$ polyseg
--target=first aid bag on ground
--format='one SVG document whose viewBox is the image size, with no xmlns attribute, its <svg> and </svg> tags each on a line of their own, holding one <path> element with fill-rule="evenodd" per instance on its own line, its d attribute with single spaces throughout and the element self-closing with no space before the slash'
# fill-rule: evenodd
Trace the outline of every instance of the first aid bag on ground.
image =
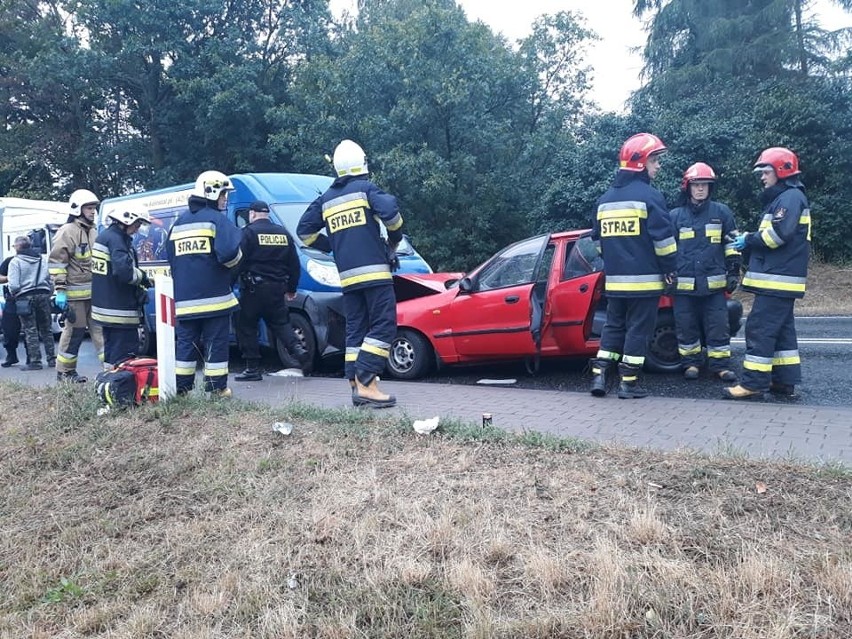
<svg viewBox="0 0 852 639">
<path fill-rule="evenodd" d="M 105 371 L 98 374 L 95 383 L 95 392 L 102 403 L 113 408 L 118 408 L 143 404 L 150 402 L 157 402 L 159 398 L 157 360 L 152 358 L 132 358 L 120 363 L 111 371 Z"/>
</svg>

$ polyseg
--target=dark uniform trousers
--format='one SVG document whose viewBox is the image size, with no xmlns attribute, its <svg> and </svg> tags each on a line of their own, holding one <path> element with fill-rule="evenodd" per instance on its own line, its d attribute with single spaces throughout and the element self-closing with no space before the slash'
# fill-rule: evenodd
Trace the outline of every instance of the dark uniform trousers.
<svg viewBox="0 0 852 639">
<path fill-rule="evenodd" d="M 359 289 L 343 293 L 343 302 L 346 319 L 346 340 L 345 373 L 347 379 L 354 380 L 357 373 L 376 374 L 382 373 L 386 364 L 391 343 L 396 336 L 396 303 L 393 285 L 389 282 L 388 284 Z"/>
<path fill-rule="evenodd" d="M 137 327 L 122 327 L 103 325 L 104 347 L 104 362 L 113 366 L 117 365 L 121 362 L 139 354 L 140 349 L 139 336 L 139 332 Z"/>
<path fill-rule="evenodd" d="M 708 369 L 713 372 L 719 372 L 730 369 L 730 341 L 727 306 L 727 302 L 723 290 L 707 295 L 675 295 L 674 300 L 674 313 L 681 363 L 684 368 L 692 366 L 699 367 L 703 364 L 702 349 L 702 329 L 706 344 L 708 359 Z"/>
<path fill-rule="evenodd" d="M 607 303 L 607 316 L 601 337 L 599 358 L 603 357 L 602 351 L 611 354 L 607 359 L 616 359 L 620 354 L 623 363 L 641 367 L 655 326 L 659 296 L 652 297 L 609 297 Z"/>
<path fill-rule="evenodd" d="M 20 319 L 15 310 L 15 299 L 10 297 L 6 299 L 2 319 L 3 344 L 7 353 L 7 360 L 12 359 L 16 359 L 17 351 L 21 329 Z"/>
<path fill-rule="evenodd" d="M 296 354 L 297 338 L 289 322 L 289 313 L 286 301 L 286 285 L 282 282 L 264 281 L 256 284 L 251 288 L 243 287 L 241 292 L 238 328 L 238 339 L 242 355 L 248 367 L 256 366 L 260 359 L 258 339 L 258 320 L 262 318 L 271 334 L 269 338 L 271 345 L 273 337 L 282 340 L 291 354 Z"/>
<path fill-rule="evenodd" d="M 789 385 L 798 385 L 801 381 L 801 367 L 794 318 L 794 307 L 795 299 L 756 294 L 745 328 L 746 347 L 741 384 L 745 388 L 756 391 L 768 391 L 771 383 Z"/>
<path fill-rule="evenodd" d="M 19 316 L 23 329 L 28 362 L 36 363 L 41 361 L 40 337 L 44 347 L 45 353 L 49 364 L 54 363 L 56 359 L 55 347 L 51 325 L 51 310 L 50 295 L 46 293 L 37 293 L 24 296 L 31 301 L 31 313 Z"/>
<path fill-rule="evenodd" d="M 189 392 L 194 386 L 196 362 L 199 354 L 204 358 L 204 390 L 208 392 L 227 389 L 229 349 L 230 314 L 196 319 L 179 319 L 176 331 L 176 388 L 179 393 Z"/>
</svg>

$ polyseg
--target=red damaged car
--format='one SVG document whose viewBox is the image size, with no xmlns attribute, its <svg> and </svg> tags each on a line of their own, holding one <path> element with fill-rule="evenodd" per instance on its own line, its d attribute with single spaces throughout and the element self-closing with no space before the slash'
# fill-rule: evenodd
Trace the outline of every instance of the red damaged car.
<svg viewBox="0 0 852 639">
<path fill-rule="evenodd" d="M 460 273 L 409 274 L 394 277 L 397 305 L 398 334 L 392 345 L 388 365 L 390 376 L 400 379 L 417 379 L 444 365 L 498 361 L 525 360 L 529 371 L 534 371 L 539 358 L 593 357 L 598 351 L 600 334 L 606 317 L 603 264 L 588 229 L 536 236 L 508 246 L 467 275 Z M 657 372 L 679 371 L 679 358 L 670 298 L 662 296 L 656 324 L 644 368 Z M 731 336 L 738 332 L 742 319 L 742 305 L 730 299 L 728 305 Z"/>
</svg>

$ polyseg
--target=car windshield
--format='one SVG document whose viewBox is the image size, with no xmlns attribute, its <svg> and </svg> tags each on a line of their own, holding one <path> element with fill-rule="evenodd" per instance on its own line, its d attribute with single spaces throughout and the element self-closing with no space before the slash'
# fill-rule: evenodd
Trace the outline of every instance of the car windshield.
<svg viewBox="0 0 852 639">
<path fill-rule="evenodd" d="M 479 290 L 487 290 L 529 283 L 533 281 L 536 267 L 544 245 L 549 239 L 549 235 L 543 235 L 525 240 L 514 244 L 504 249 L 493 257 L 474 272 Z"/>
</svg>

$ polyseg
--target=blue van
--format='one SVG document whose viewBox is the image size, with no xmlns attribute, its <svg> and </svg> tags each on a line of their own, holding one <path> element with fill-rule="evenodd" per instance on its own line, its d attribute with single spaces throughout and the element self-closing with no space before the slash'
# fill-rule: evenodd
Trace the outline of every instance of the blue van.
<svg viewBox="0 0 852 639">
<path fill-rule="evenodd" d="M 302 270 L 296 299 L 288 304 L 294 329 L 315 359 L 341 354 L 345 347 L 345 324 L 339 275 L 331 256 L 302 244 L 296 234 L 297 223 L 308 205 L 330 186 L 333 178 L 318 175 L 278 173 L 247 173 L 228 176 L 235 190 L 229 194 L 227 215 L 240 229 L 248 224 L 248 208 L 253 201 L 260 200 L 269 203 L 271 219 L 287 228 L 296 241 Z M 140 264 L 152 278 L 155 274 L 170 274 L 166 254 L 166 239 L 170 228 L 179 213 L 187 209 L 187 200 L 193 189 L 193 183 L 104 200 L 99 209 L 99 221 L 103 221 L 108 212 L 122 203 L 131 202 L 149 211 L 153 223 L 143 227 L 134 237 L 134 245 L 139 256 Z M 405 238 L 396 250 L 401 263 L 399 273 L 432 273 L 431 269 Z M 141 330 L 144 353 L 153 353 L 155 346 L 154 330 L 155 316 L 153 297 L 151 293 L 146 311 L 146 322 Z M 279 356 L 285 366 L 298 366 L 297 362 L 287 352 L 280 340 L 273 340 Z M 272 346 L 265 327 L 261 322 L 260 337 L 262 345 Z"/>
</svg>

